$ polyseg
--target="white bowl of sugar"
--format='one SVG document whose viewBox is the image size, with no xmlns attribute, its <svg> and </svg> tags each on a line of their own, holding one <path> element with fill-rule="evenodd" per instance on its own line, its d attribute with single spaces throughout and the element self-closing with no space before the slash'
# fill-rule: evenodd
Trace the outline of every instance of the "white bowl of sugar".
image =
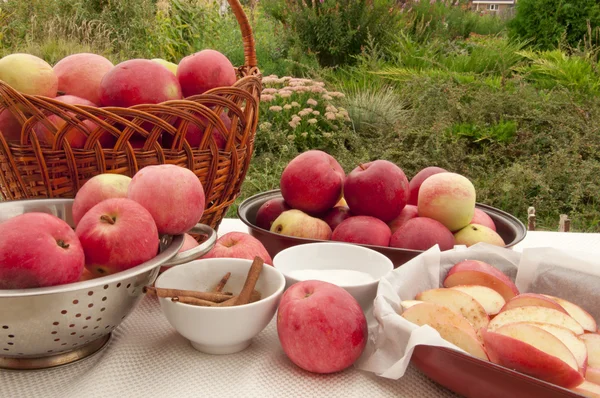
<svg viewBox="0 0 600 398">
<path fill-rule="evenodd" d="M 279 270 L 286 278 L 286 289 L 295 283 L 306 280 L 319 280 L 332 283 L 345 289 L 356 299 L 365 313 L 371 309 L 377 291 L 377 287 L 380 279 L 393 269 L 393 264 L 389 258 L 374 250 L 364 247 L 342 242 L 319 242 L 298 245 L 282 250 L 273 259 L 273 266 Z"/>
</svg>

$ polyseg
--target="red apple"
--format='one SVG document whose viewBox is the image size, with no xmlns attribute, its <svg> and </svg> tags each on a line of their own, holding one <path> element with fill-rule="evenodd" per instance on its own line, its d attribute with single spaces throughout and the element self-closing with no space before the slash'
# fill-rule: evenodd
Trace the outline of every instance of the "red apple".
<svg viewBox="0 0 600 398">
<path fill-rule="evenodd" d="M 328 211 L 321 219 L 326 222 L 330 227 L 334 231 L 337 227 L 341 223 L 352 216 L 348 207 L 346 206 L 336 206 Z"/>
<path fill-rule="evenodd" d="M 143 207 L 135 201 L 125 198 L 114 198 L 104 200 L 93 207 L 83 216 L 75 230 L 85 253 L 86 268 L 95 275 L 105 275 L 127 270 L 153 258 L 158 254 L 159 244 L 159 237 L 156 225 L 150 213 Z"/>
<path fill-rule="evenodd" d="M 195 247 L 199 246 L 199 244 L 197 240 L 192 236 L 186 233 L 185 235 L 184 233 L 184 241 L 182 246 L 178 252 L 180 253 L 194 248 Z"/>
<path fill-rule="evenodd" d="M 105 74 L 109 72 L 114 66 L 112 62 L 100 55 L 89 53 L 76 53 L 68 56 L 60 60 L 54 65 L 53 69 L 58 79 L 58 91 L 68 95 L 80 97 L 97 104 L 100 103 L 100 83 Z"/>
<path fill-rule="evenodd" d="M 507 301 L 519 294 L 519 291 L 514 283 L 503 273 L 491 265 L 482 261 L 474 260 L 465 260 L 457 263 L 450 269 L 442 285 L 447 288 L 462 285 L 479 285 L 488 287 L 498 292 Z"/>
<path fill-rule="evenodd" d="M 496 232 L 496 227 L 494 222 L 492 218 L 486 213 L 482 210 L 478 208 L 475 208 L 474 213 L 474 215 L 470 223 L 471 224 L 477 224 L 485 226 L 491 229 Z"/>
<path fill-rule="evenodd" d="M 402 210 L 399 215 L 389 222 L 388 225 L 392 233 L 392 234 L 398 229 L 405 223 L 409 220 L 418 217 L 418 210 L 417 206 L 407 204 Z"/>
<path fill-rule="evenodd" d="M 405 222 L 392 236 L 390 240 L 390 247 L 417 250 L 427 250 L 437 244 L 441 251 L 449 250 L 453 249 L 455 241 L 453 234 L 442 224 L 435 220 L 425 217 L 416 217 Z"/>
<path fill-rule="evenodd" d="M 266 249 L 260 241 L 247 233 L 233 231 L 225 234 L 219 238 L 212 249 L 205 255 L 201 258 L 235 258 L 248 259 L 252 260 L 256 256 L 261 257 L 266 264 L 272 265 L 272 260 Z"/>
<path fill-rule="evenodd" d="M 2 134 L 7 142 L 20 142 L 21 136 L 21 131 L 22 127 L 18 120 L 9 109 L 5 109 L 2 111 L 0 111 L 0 134 Z"/>
<path fill-rule="evenodd" d="M 197 116 L 198 122 L 204 127 L 200 128 L 196 124 L 188 122 L 185 138 L 189 144 L 193 149 L 197 149 L 201 143 L 209 121 L 203 116 Z M 212 130 L 211 134 L 219 150 L 224 150 L 225 148 L 231 127 L 231 120 L 225 112 L 222 112 L 219 116 L 225 126 L 226 130 L 224 130 L 215 125 Z M 172 147 L 175 137 L 169 134 L 164 134 L 163 141 L 165 147 Z M 184 121 L 181 119 L 177 124 L 177 128 Z"/>
<path fill-rule="evenodd" d="M 282 212 L 286 211 L 291 209 L 287 204 L 283 198 L 273 198 L 263 203 L 257 211 L 255 223 L 258 227 L 269 231 L 273 223 Z"/>
<path fill-rule="evenodd" d="M 106 199 L 113 198 L 127 198 L 128 187 L 132 179 L 124 175 L 107 173 L 103 173 L 95 176 L 88 180 L 78 191 L 74 199 L 72 209 L 72 214 L 75 227 L 87 211 L 97 204 Z"/>
<path fill-rule="evenodd" d="M 365 347 L 368 335 L 366 318 L 358 302 L 343 288 L 327 282 L 311 280 L 295 283 L 285 292 L 281 299 L 277 316 L 277 331 L 282 348 L 290 360 L 299 367 L 310 372 L 321 373 L 331 373 L 340 371 L 349 367 L 360 357 Z"/>
<path fill-rule="evenodd" d="M 228 86 L 232 86 L 236 81 L 236 76 L 235 69 L 227 57 L 218 51 L 210 49 L 206 49 L 185 57 L 179 62 L 177 70 L 177 77 L 181 86 L 184 97 L 187 97 L 203 93 L 214 88 Z"/>
<path fill-rule="evenodd" d="M 128 190 L 128 198 L 138 202 L 149 211 L 156 223 L 159 234 L 165 234 L 176 235 L 185 233 L 192 229 L 200 220 L 205 209 L 205 195 L 203 187 L 195 173 L 186 168 L 170 164 L 147 166 L 138 171 L 133 177 Z"/>
<path fill-rule="evenodd" d="M 345 175 L 344 171 L 337 161 L 330 155 L 320 150 L 309 150 L 298 155 L 285 167 L 280 180 L 281 193 L 285 201 L 291 207 L 313 215 L 322 213 L 332 208 L 341 198 Z"/>
<path fill-rule="evenodd" d="M 182 99 L 181 87 L 175 75 L 164 66 L 150 60 L 142 59 L 132 59 L 120 63 L 110 70 L 103 78 L 100 85 L 100 101 L 103 106 L 129 107 L 140 104 L 155 104 L 171 100 Z"/>
<path fill-rule="evenodd" d="M 425 168 L 421 170 L 410 180 L 409 185 L 409 195 L 408 204 L 417 206 L 418 202 L 418 195 L 420 187 L 425 179 L 426 179 L 432 175 L 448 171 L 444 169 L 439 167 L 434 166 L 430 166 Z"/>
<path fill-rule="evenodd" d="M 385 222 L 389 222 L 399 215 L 407 202 L 409 185 L 408 180 L 403 171 L 393 163 L 385 160 L 375 160 L 375 161 L 360 165 L 347 175 L 343 188 L 344 196 L 352 213 L 356 215 L 363 215 L 375 217 Z"/>
<path fill-rule="evenodd" d="M 391 235 L 391 232 L 386 223 L 374 217 L 366 216 L 352 216 L 341 222 L 332 233 L 331 240 L 352 243 L 374 245 L 388 247 Z"/>
<path fill-rule="evenodd" d="M 75 233 L 67 223 L 59 218 L 49 214 L 32 212 L 13 217 L 0 224 L 0 289 L 23 289 L 61 285 L 78 281 L 82 274 L 84 267 L 84 251 Z"/>
</svg>

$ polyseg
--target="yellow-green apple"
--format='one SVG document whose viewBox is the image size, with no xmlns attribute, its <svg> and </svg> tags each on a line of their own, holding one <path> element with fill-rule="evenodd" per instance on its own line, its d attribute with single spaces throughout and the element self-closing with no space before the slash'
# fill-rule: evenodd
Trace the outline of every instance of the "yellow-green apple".
<svg viewBox="0 0 600 398">
<path fill-rule="evenodd" d="M 585 343 L 587 349 L 588 355 L 588 365 L 586 369 L 585 377 L 589 382 L 600 384 L 600 334 L 596 333 L 586 333 L 578 337 Z"/>
<path fill-rule="evenodd" d="M 5 56 L 0 59 L 0 79 L 9 85 L 14 89 L 24 94 L 45 96 L 48 97 L 57 97 L 58 79 L 50 64 L 38 57 L 30 54 L 20 53 L 14 53 Z"/>
<path fill-rule="evenodd" d="M 526 306 L 524 307 L 518 307 L 505 311 L 501 312 L 492 319 L 488 325 L 488 330 L 493 331 L 509 323 L 522 322 L 541 322 L 564 327 L 572 331 L 577 335 L 583 334 L 584 330 L 575 320 L 568 315 L 560 311 L 551 308 L 539 306 Z"/>
<path fill-rule="evenodd" d="M 453 248 L 455 242 L 453 234 L 441 223 L 433 219 L 425 217 L 416 217 L 407 221 L 399 228 L 395 231 L 390 240 L 389 247 L 417 250 L 427 250 L 437 244 L 441 251 L 449 250 Z"/>
<path fill-rule="evenodd" d="M 18 120 L 9 109 L 5 109 L 0 112 L 0 134 L 2 134 L 7 142 L 20 142 L 21 136 L 21 129 L 22 127 Z"/>
<path fill-rule="evenodd" d="M 390 161 L 380 159 L 360 165 L 348 174 L 343 186 L 344 197 L 352 213 L 356 215 L 362 215 L 375 217 L 387 223 L 397 217 L 405 206 L 408 198 L 408 180 L 402 169 Z"/>
<path fill-rule="evenodd" d="M 600 398 L 600 385 L 595 383 L 590 382 L 586 380 L 577 386 L 570 389 L 575 392 L 585 397 L 592 398 Z"/>
<path fill-rule="evenodd" d="M 470 224 L 454 233 L 455 240 L 457 245 L 464 245 L 468 247 L 478 243 L 482 242 L 498 246 L 505 246 L 505 243 L 502 237 L 495 231 L 485 226 L 478 224 Z"/>
<path fill-rule="evenodd" d="M 332 208 L 340 200 L 345 176 L 344 171 L 335 158 L 321 150 L 309 150 L 298 155 L 287 164 L 281 176 L 280 183 L 281 193 L 285 201 L 291 207 L 312 215 L 318 215 Z"/>
<path fill-rule="evenodd" d="M 560 305 L 555 301 L 543 295 L 534 293 L 523 293 L 516 296 L 509 300 L 501 310 L 501 312 L 509 310 L 514 308 L 528 306 L 540 306 L 554 309 L 564 313 L 568 315 L 567 311 Z"/>
<path fill-rule="evenodd" d="M 278 234 L 295 237 L 324 240 L 329 240 L 332 233 L 331 229 L 327 223 L 319 218 L 313 217 L 297 209 L 292 209 L 283 212 L 276 218 L 271 226 L 270 231 Z"/>
<path fill-rule="evenodd" d="M 77 282 L 81 276 L 84 266 L 84 251 L 75 233 L 67 223 L 56 216 L 44 213 L 31 212 L 13 217 L 0 224 L 0 289 L 24 289 L 59 285 Z"/>
<path fill-rule="evenodd" d="M 366 345 L 368 334 L 367 322 L 361 307 L 351 294 L 339 286 L 326 282 L 314 280 L 309 280 L 296 283 L 285 292 L 281 299 L 277 315 L 277 330 L 280 343 L 287 357 L 300 368 L 315 373 L 331 373 L 343 370 L 351 366 L 361 355 Z"/>
<path fill-rule="evenodd" d="M 449 271 L 443 283 L 444 287 L 450 287 L 462 285 L 479 285 L 491 288 L 499 293 L 507 301 L 519 294 L 517 287 L 506 275 L 491 265 L 482 261 L 474 260 L 464 260 L 454 265 Z"/>
<path fill-rule="evenodd" d="M 497 231 L 496 226 L 493 220 L 487 213 L 480 209 L 476 207 L 474 211 L 474 215 L 470 223 L 471 224 L 477 224 L 485 226 L 493 230 L 493 231 Z"/>
<path fill-rule="evenodd" d="M 179 62 L 177 70 L 177 77 L 181 86 L 184 97 L 187 97 L 203 93 L 213 88 L 231 86 L 236 82 L 236 76 L 235 69 L 229 59 L 223 54 L 215 50 L 210 49 L 206 49 L 185 57 Z"/>
<path fill-rule="evenodd" d="M 177 74 L 177 71 L 178 65 L 172 62 L 164 60 L 165 59 L 155 58 L 150 60 L 164 66 L 169 70 L 175 75 Z"/>
<path fill-rule="evenodd" d="M 538 322 L 527 322 L 527 323 L 540 328 L 550 333 L 560 340 L 571 351 L 574 356 L 579 368 L 579 370 L 584 376 L 588 361 L 588 352 L 585 343 L 576 335 L 570 330 L 564 327 L 546 323 Z"/>
<path fill-rule="evenodd" d="M 273 198 L 263 203 L 259 208 L 256 214 L 255 224 L 260 228 L 270 230 L 271 226 L 277 217 L 283 212 L 292 209 L 287 204 L 283 198 Z"/>
<path fill-rule="evenodd" d="M 501 311 L 506 302 L 502 296 L 496 291 L 486 286 L 474 285 L 460 285 L 449 288 L 451 289 L 458 290 L 471 296 L 483 306 L 487 314 L 491 316 L 495 315 Z"/>
<path fill-rule="evenodd" d="M 409 220 L 418 217 L 418 211 L 417 206 L 413 205 L 407 204 L 402 210 L 399 215 L 389 222 L 387 223 L 390 228 L 392 234 L 398 229 L 405 223 Z"/>
<path fill-rule="evenodd" d="M 415 300 L 403 300 L 401 303 L 402 306 L 405 310 L 413 306 L 418 304 L 423 303 L 423 301 Z"/>
<path fill-rule="evenodd" d="M 174 235 L 183 234 L 189 231 L 200 221 L 205 209 L 205 194 L 202 184 L 194 172 L 186 168 L 171 164 L 145 166 L 133 176 L 128 189 L 128 198 L 137 202 L 149 211 L 155 221 L 159 234 L 165 234 Z"/>
<path fill-rule="evenodd" d="M 547 295 L 543 295 L 548 298 L 558 303 L 561 307 L 565 309 L 568 314 L 581 324 L 584 329 L 589 332 L 597 332 L 597 324 L 594 318 L 585 310 L 581 307 L 571 302 L 558 297 Z"/>
<path fill-rule="evenodd" d="M 182 99 L 181 87 L 175 75 L 162 65 L 146 59 L 131 59 L 118 64 L 103 76 L 100 86 L 100 105 L 105 106 L 129 107 L 140 104 L 156 104 L 170 100 Z"/>
<path fill-rule="evenodd" d="M 86 212 L 90 210 L 92 207 L 106 199 L 115 198 L 127 198 L 128 188 L 132 179 L 124 175 L 109 173 L 102 173 L 91 178 L 83 184 L 75 196 L 72 207 L 72 214 L 74 225 L 77 226 L 79 222 Z"/>
<path fill-rule="evenodd" d="M 457 290 L 442 288 L 436 288 L 423 291 L 416 295 L 415 300 L 433 303 L 447 307 L 454 311 L 463 315 L 473 327 L 476 332 L 483 328 L 487 327 L 489 321 L 489 317 L 482 305 L 469 295 Z"/>
<path fill-rule="evenodd" d="M 156 225 L 150 213 L 138 203 L 130 199 L 124 198 L 111 198 L 98 203 L 87 212 L 80 221 L 75 230 L 85 254 L 86 268 L 95 275 L 105 275 L 112 274 L 129 269 L 153 258 L 158 254 L 159 244 L 159 237 Z"/>
<path fill-rule="evenodd" d="M 476 198 L 476 194 L 475 189 L 471 181 L 466 177 L 456 173 L 445 172 L 432 175 L 424 180 L 419 190 L 418 199 L 418 208 L 419 216 L 432 218 L 442 223 L 452 232 L 459 230 L 469 224 L 473 217 L 474 213 Z"/>
<path fill-rule="evenodd" d="M 40 143 L 44 145 L 52 145 L 55 138 L 54 132 L 47 128 L 41 120 L 32 127 Z M 69 128 L 65 136 L 67 140 L 72 148 L 83 148 L 87 140 L 86 134 L 74 126 Z M 97 105 L 83 98 L 70 95 L 63 95 L 55 98 L 55 100 L 71 105 L 81 105 L 95 107 Z M 98 140 L 103 148 L 113 146 L 117 139 L 105 130 L 100 136 Z M 55 114 L 52 114 L 47 117 L 49 123 L 55 126 L 57 133 L 67 123 L 66 120 Z M 98 126 L 96 123 L 90 120 L 86 120 L 82 123 L 90 133 L 94 132 Z M 66 112 L 70 117 L 75 115 L 71 112 Z"/>
<path fill-rule="evenodd" d="M 441 322 L 453 325 L 463 330 L 468 334 L 476 334 L 476 331 L 466 318 L 459 313 L 452 310 L 445 306 L 429 302 L 423 302 L 409 307 L 402 312 L 401 316 L 407 320 L 419 326 L 426 324 L 434 324 L 437 322 Z"/>
<path fill-rule="evenodd" d="M 352 243 L 374 245 L 387 247 L 389 244 L 391 232 L 387 224 L 377 218 L 368 216 L 353 216 L 346 219 L 339 224 L 332 233 L 331 240 L 336 241 Z"/>
<path fill-rule="evenodd" d="M 262 243 L 257 239 L 247 233 L 231 231 L 218 238 L 213 248 L 205 255 L 201 258 L 230 258 L 253 259 L 257 256 L 261 258 L 267 264 L 272 265 L 272 260 L 268 252 Z"/>
<path fill-rule="evenodd" d="M 506 325 L 494 331 L 482 331 L 485 346 L 489 357 L 492 362 L 551 383 L 567 388 L 575 387 L 583 382 L 583 377 L 579 371 L 577 363 L 573 354 L 560 340 L 550 333 L 533 325 L 520 323 Z"/>
<path fill-rule="evenodd" d="M 76 53 L 63 58 L 54 65 L 53 69 L 58 79 L 58 91 L 64 94 L 71 95 L 85 99 L 95 104 L 100 104 L 100 84 L 103 77 L 107 73 L 114 67 L 113 63 L 106 58 L 100 55 L 91 53 Z"/>
<path fill-rule="evenodd" d="M 347 206 L 336 206 L 328 211 L 321 217 L 330 227 L 333 231 L 345 220 L 352 217 L 350 210 Z"/>
<path fill-rule="evenodd" d="M 409 193 L 408 204 L 416 206 L 418 203 L 418 196 L 419 190 L 424 180 L 432 175 L 448 171 L 444 169 L 436 166 L 431 166 L 421 169 L 409 182 Z"/>
</svg>

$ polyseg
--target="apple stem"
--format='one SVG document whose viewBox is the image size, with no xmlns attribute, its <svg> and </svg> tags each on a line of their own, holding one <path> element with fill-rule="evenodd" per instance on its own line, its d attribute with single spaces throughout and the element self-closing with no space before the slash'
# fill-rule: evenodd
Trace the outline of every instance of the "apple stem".
<svg viewBox="0 0 600 398">
<path fill-rule="evenodd" d="M 359 163 L 359 167 L 363 170 L 367 170 L 366 169 L 363 163 Z"/>
<path fill-rule="evenodd" d="M 70 245 L 62 240 L 58 239 L 60 240 L 57 240 L 57 245 L 62 248 L 66 249 L 69 248 Z"/>
<path fill-rule="evenodd" d="M 115 219 L 107 215 L 102 215 L 100 218 L 102 221 L 112 225 L 115 223 Z"/>
</svg>

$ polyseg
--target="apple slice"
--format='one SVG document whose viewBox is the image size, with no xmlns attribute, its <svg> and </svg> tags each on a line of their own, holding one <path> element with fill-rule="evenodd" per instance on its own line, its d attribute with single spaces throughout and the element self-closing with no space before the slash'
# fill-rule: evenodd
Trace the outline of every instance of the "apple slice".
<svg viewBox="0 0 600 398">
<path fill-rule="evenodd" d="M 596 333 L 586 333 L 578 337 L 585 343 L 588 353 L 588 366 L 586 370 L 585 377 L 588 381 L 595 383 L 600 384 L 600 334 Z"/>
<path fill-rule="evenodd" d="M 557 310 L 545 307 L 537 306 L 526 306 L 511 309 L 500 313 L 490 322 L 488 327 L 490 331 L 494 331 L 506 324 L 518 322 L 536 322 L 547 323 L 565 327 L 578 335 L 584 333 L 583 328 L 571 317 Z"/>
<path fill-rule="evenodd" d="M 519 307 L 530 306 L 540 306 L 554 309 L 564 313 L 568 315 L 568 312 L 560 305 L 552 299 L 543 295 L 534 293 L 523 293 L 514 297 L 506 303 L 500 312 L 508 310 Z"/>
<path fill-rule="evenodd" d="M 585 379 L 590 382 L 597 384 L 600 384 L 600 368 L 590 367 L 588 362 L 588 367 L 586 368 Z"/>
<path fill-rule="evenodd" d="M 444 287 L 448 288 L 460 285 L 479 285 L 491 288 L 496 291 L 507 301 L 520 293 L 515 284 L 503 273 L 489 264 L 476 260 L 464 260 L 454 265 L 449 271 L 443 283 Z"/>
<path fill-rule="evenodd" d="M 451 287 L 451 289 L 462 291 L 464 293 L 468 294 L 481 304 L 489 316 L 490 315 L 494 315 L 500 312 L 505 303 L 504 298 L 496 291 L 488 287 L 477 285 L 460 285 Z"/>
<path fill-rule="evenodd" d="M 556 297 L 548 295 L 544 295 L 547 297 L 555 301 L 565 309 L 570 316 L 580 323 L 584 330 L 591 332 L 597 332 L 597 324 L 595 320 L 589 313 L 579 306 L 569 301 Z"/>
<path fill-rule="evenodd" d="M 471 296 L 458 290 L 439 288 L 424 291 L 418 294 L 414 299 L 434 303 L 447 307 L 454 311 L 463 315 L 471 324 L 476 332 L 482 328 L 486 327 L 489 322 L 489 318 L 483 306 Z"/>
<path fill-rule="evenodd" d="M 489 361 L 489 359 L 485 349 L 477 336 L 472 329 L 463 329 L 452 324 L 438 321 L 434 321 L 427 324 L 438 332 L 442 338 L 462 349 L 468 353 L 482 360 Z"/>
<path fill-rule="evenodd" d="M 407 309 L 413 306 L 418 304 L 423 303 L 423 301 L 417 300 L 405 300 L 401 302 L 402 307 L 405 309 Z"/>
<path fill-rule="evenodd" d="M 600 385 L 588 381 L 584 381 L 584 382 L 577 386 L 570 389 L 573 391 L 586 397 L 593 398 L 600 398 Z"/>
<path fill-rule="evenodd" d="M 514 323 L 505 325 L 494 331 L 481 330 L 490 361 L 495 363 L 554 384 L 567 388 L 572 388 L 582 383 L 584 379 L 578 369 L 577 363 L 572 353 L 560 340 L 550 333 L 538 327 L 524 323 Z"/>
<path fill-rule="evenodd" d="M 447 307 L 433 303 L 427 302 L 423 302 L 407 309 L 402 313 L 402 317 L 419 326 L 426 324 L 431 325 L 437 322 L 451 324 L 461 329 L 470 334 L 476 334 L 475 330 L 465 317 Z"/>
<path fill-rule="evenodd" d="M 530 324 L 540 328 L 550 333 L 556 337 L 573 353 L 581 373 L 584 374 L 587 367 L 588 359 L 588 351 L 584 342 L 570 330 L 564 327 L 551 324 L 536 322 L 529 323 Z"/>
</svg>

